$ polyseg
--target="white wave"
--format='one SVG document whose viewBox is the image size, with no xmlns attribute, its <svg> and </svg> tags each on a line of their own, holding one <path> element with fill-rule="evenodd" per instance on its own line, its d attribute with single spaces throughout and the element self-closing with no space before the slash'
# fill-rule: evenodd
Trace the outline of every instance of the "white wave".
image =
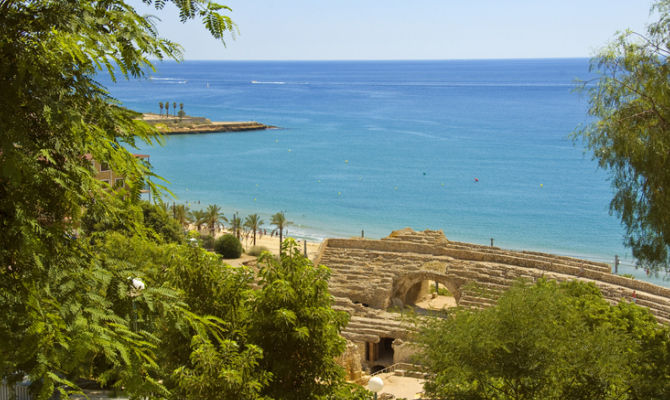
<svg viewBox="0 0 670 400">
<path fill-rule="evenodd" d="M 278 85 L 282 85 L 286 84 L 286 82 L 280 81 L 260 81 L 252 80 L 251 83 L 254 84 L 267 84 Z"/>
<path fill-rule="evenodd" d="M 184 84 L 188 82 L 189 81 L 178 78 L 165 78 L 149 76 L 148 79 L 154 81 L 161 81 L 165 83 Z"/>
</svg>

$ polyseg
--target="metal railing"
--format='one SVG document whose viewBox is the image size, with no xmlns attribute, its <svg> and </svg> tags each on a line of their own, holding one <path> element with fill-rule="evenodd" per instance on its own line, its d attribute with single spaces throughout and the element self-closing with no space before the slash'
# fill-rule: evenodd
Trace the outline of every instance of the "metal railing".
<svg viewBox="0 0 670 400">
<path fill-rule="evenodd" d="M 6 384 L 6 381 L 3 380 L 0 384 L 0 400 L 32 400 L 27 386 L 19 382 L 13 385 L 13 387 Z"/>
<path fill-rule="evenodd" d="M 396 363 L 383 369 L 377 371 L 369 375 L 371 377 L 385 373 L 395 372 L 396 368 L 403 363 Z"/>
</svg>

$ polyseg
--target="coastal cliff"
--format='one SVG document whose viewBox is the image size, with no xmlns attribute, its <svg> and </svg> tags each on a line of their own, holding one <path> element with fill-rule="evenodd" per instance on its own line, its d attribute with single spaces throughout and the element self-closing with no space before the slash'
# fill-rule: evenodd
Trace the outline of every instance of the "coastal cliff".
<svg viewBox="0 0 670 400">
<path fill-rule="evenodd" d="M 206 118 L 198 117 L 186 116 L 182 118 L 178 117 L 167 117 L 151 113 L 146 113 L 141 116 L 144 121 L 156 127 L 161 133 L 169 135 L 172 134 L 190 134 L 209 133 L 246 131 L 272 129 L 276 129 L 278 127 L 263 124 L 255 121 L 239 121 L 213 122 Z"/>
</svg>

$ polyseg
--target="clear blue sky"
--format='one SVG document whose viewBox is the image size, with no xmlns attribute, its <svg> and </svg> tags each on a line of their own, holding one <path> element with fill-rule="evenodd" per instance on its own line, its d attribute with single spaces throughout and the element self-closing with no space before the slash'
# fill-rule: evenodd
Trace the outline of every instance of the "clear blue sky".
<svg viewBox="0 0 670 400">
<path fill-rule="evenodd" d="M 588 57 L 608 42 L 616 32 L 629 28 L 641 32 L 653 18 L 648 14 L 653 0 L 341 0 L 228 0 L 218 0 L 234 9 L 230 15 L 240 30 L 235 40 L 227 37 L 225 48 L 219 41 L 212 39 L 199 22 L 179 23 L 175 8 L 171 5 L 160 11 L 138 6 L 142 12 L 159 16 L 162 20 L 158 25 L 161 35 L 184 45 L 186 60 L 281 60 L 434 59 L 529 58 L 562 57 Z"/>
</svg>

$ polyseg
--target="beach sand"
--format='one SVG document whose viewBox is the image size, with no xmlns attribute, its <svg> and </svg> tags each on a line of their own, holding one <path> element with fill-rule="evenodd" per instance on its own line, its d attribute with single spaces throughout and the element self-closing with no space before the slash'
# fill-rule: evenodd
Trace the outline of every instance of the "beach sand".
<svg viewBox="0 0 670 400">
<path fill-rule="evenodd" d="M 256 247 L 264 247 L 270 252 L 275 255 L 279 254 L 279 236 L 263 235 L 256 234 Z M 321 242 L 307 241 L 307 257 L 313 261 L 318 253 Z M 224 259 L 225 263 L 235 266 L 240 265 L 256 258 L 256 256 L 251 256 L 244 253 L 239 259 Z M 245 252 L 249 250 L 253 247 L 253 238 L 250 234 L 247 238 L 242 234 L 241 241 Z M 217 238 L 227 233 L 232 233 L 227 229 L 217 231 L 215 237 Z M 304 250 L 304 240 L 296 240 L 296 241 L 302 254 Z M 210 232 L 206 229 L 202 229 L 201 234 L 207 234 Z"/>
<path fill-rule="evenodd" d="M 272 254 L 279 255 L 279 236 L 264 235 L 260 236 L 257 233 L 256 242 L 256 246 L 261 246 L 267 248 Z M 321 242 L 313 242 L 307 241 L 307 257 L 312 261 L 316 256 Z M 250 235 L 247 239 L 243 237 L 241 241 L 246 252 L 253 247 L 253 239 Z M 301 253 L 304 252 L 304 240 L 297 240 Z M 244 254 L 243 256 L 254 258 L 255 257 Z"/>
</svg>

